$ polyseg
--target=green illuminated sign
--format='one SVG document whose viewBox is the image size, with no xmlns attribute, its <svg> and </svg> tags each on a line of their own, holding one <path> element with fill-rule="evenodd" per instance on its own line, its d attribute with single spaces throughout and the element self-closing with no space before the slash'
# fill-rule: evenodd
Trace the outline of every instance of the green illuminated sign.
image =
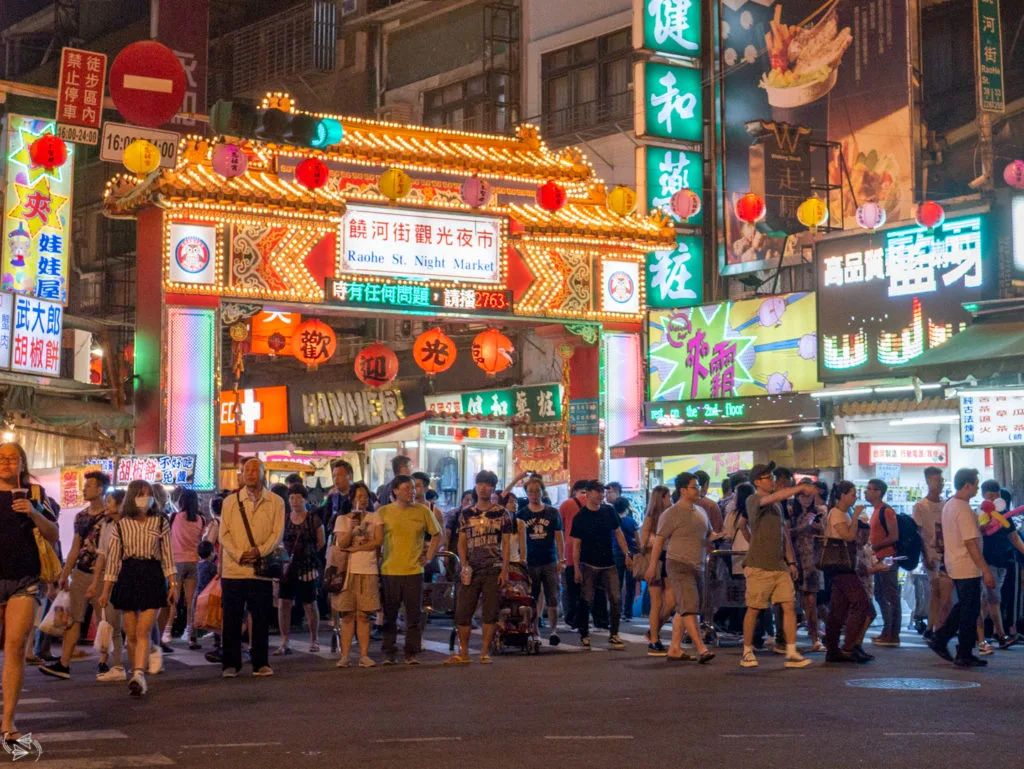
<svg viewBox="0 0 1024 769">
<path fill-rule="evenodd" d="M 686 188 L 695 191 L 699 196 L 702 192 L 703 174 L 703 158 L 701 153 L 647 145 L 643 150 L 645 156 L 644 173 L 647 208 L 648 212 L 659 209 L 681 222 L 672 212 L 670 204 L 672 196 L 681 189 Z M 703 211 L 681 223 L 692 226 L 701 226 L 703 222 Z"/>
<path fill-rule="evenodd" d="M 562 417 L 562 386 L 558 384 L 517 387 L 484 391 L 426 396 L 425 403 L 426 409 L 439 413 L 492 417 L 505 417 L 531 423 L 560 421 Z"/>
<path fill-rule="evenodd" d="M 647 136 L 698 143 L 703 142 L 703 129 L 702 82 L 700 70 L 648 61 L 638 64 L 644 101 L 642 114 L 638 115 L 638 133 Z"/>
<path fill-rule="evenodd" d="M 643 30 L 642 47 L 649 50 L 680 56 L 699 57 L 701 53 L 701 23 L 700 0 L 636 0 L 642 7 L 642 18 Z"/>
<path fill-rule="evenodd" d="M 975 0 L 977 45 L 975 50 L 978 57 L 978 87 L 980 94 L 980 106 L 983 111 L 1001 113 L 1005 111 L 1004 73 L 1003 69 L 1000 13 L 999 0 Z"/>
<path fill-rule="evenodd" d="M 716 399 L 687 402 L 648 402 L 644 404 L 644 424 L 646 428 L 672 428 L 687 425 L 704 425 L 709 426 L 720 423 L 742 423 L 747 424 L 781 422 L 792 420 L 815 421 L 820 418 L 819 403 L 807 394 L 783 393 L 775 396 L 764 396 L 741 399 Z"/>
<path fill-rule="evenodd" d="M 647 303 L 649 307 L 670 309 L 687 307 L 703 304 L 703 239 L 698 236 L 678 236 L 676 249 L 671 250 L 655 251 L 647 255 L 645 273 Z"/>
</svg>

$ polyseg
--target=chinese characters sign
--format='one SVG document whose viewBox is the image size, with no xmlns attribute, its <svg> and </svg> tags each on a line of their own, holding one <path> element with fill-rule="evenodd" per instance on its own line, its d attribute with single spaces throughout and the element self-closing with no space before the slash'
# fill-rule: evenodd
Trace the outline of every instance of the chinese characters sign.
<svg viewBox="0 0 1024 769">
<path fill-rule="evenodd" d="M 966 447 L 1003 447 L 1024 445 L 1024 390 L 1009 390 L 1000 392 L 990 391 L 971 395 L 969 391 L 962 391 L 960 395 L 960 414 L 961 446 Z"/>
<path fill-rule="evenodd" d="M 95 144 L 100 136 L 98 130 L 102 120 L 102 111 L 107 58 L 105 54 L 66 47 L 62 49 L 56 118 L 58 122 L 58 135 L 67 141 Z"/>
<path fill-rule="evenodd" d="M 987 235 L 984 218 L 975 216 L 949 220 L 931 232 L 917 226 L 888 230 L 883 233 L 820 241 L 817 245 L 818 256 L 820 372 L 822 380 L 841 381 L 885 374 L 914 360 L 926 350 L 938 346 L 963 329 L 971 317 L 960 305 L 982 299 L 986 287 L 994 283 L 987 274 L 997 260 L 983 260 Z"/>
<path fill-rule="evenodd" d="M 288 433 L 288 395 L 286 386 L 269 387 L 239 390 L 237 394 L 232 390 L 221 392 L 220 405 L 220 436 L 234 436 L 238 427 L 237 435 L 274 435 Z"/>
<path fill-rule="evenodd" d="M 67 159 L 63 165 L 52 169 L 34 165 L 30 157 L 30 148 L 33 142 L 44 134 L 54 134 L 53 122 L 8 114 L 6 153 L 7 157 L 6 192 L 4 199 L 4 239 L 2 245 L 2 289 L 66 303 L 69 253 L 71 234 L 73 147 L 69 145 Z"/>
<path fill-rule="evenodd" d="M 599 405 L 599 399 L 595 398 L 575 399 L 569 401 L 569 429 L 570 435 L 599 435 L 600 418 Z"/>
<path fill-rule="evenodd" d="M 137 455 L 119 456 L 116 461 L 115 482 L 117 486 L 127 486 L 132 480 L 143 480 L 147 482 L 190 487 L 193 483 L 196 461 L 196 455 L 171 455 L 155 454 L 153 455 Z"/>
<path fill-rule="evenodd" d="M 63 316 L 63 306 L 57 303 L 44 301 L 16 294 L 14 298 L 11 344 L 11 369 L 18 372 L 56 376 L 60 376 L 61 341 Z"/>
<path fill-rule="evenodd" d="M 701 53 L 701 17 L 700 10 L 701 0 L 634 0 L 635 5 L 640 7 L 634 10 L 634 47 L 680 56 L 699 57 Z"/>
<path fill-rule="evenodd" d="M 0 293 L 0 369 L 6 369 L 10 367 L 11 359 L 13 320 L 13 295 L 8 293 Z"/>
<path fill-rule="evenodd" d="M 703 238 L 696 236 L 678 236 L 676 248 L 672 250 L 656 251 L 646 255 L 646 298 L 648 306 L 654 308 L 683 308 L 703 303 Z"/>
<path fill-rule="evenodd" d="M 863 466 L 882 464 L 913 465 L 929 466 L 934 465 L 945 466 L 948 461 L 948 445 L 944 443 L 928 444 L 893 443 L 860 443 L 858 446 L 859 464 Z"/>
<path fill-rule="evenodd" d="M 703 142 L 702 77 L 699 69 L 647 61 L 637 63 L 634 79 L 638 104 L 635 113 L 635 128 L 637 135 L 697 143 Z"/>
<path fill-rule="evenodd" d="M 795 293 L 741 301 L 699 306 L 688 309 L 650 311 L 648 325 L 649 400 L 654 401 L 682 401 L 768 395 L 817 389 L 817 342 L 815 330 L 815 294 Z"/>
<path fill-rule="evenodd" d="M 977 66 L 978 73 L 977 85 L 981 110 L 990 112 L 1003 113 L 1005 109 L 1004 76 L 1002 60 L 1001 26 L 999 0 L 974 0 L 976 18 L 975 23 Z"/>
<path fill-rule="evenodd" d="M 513 306 L 512 292 L 508 290 L 465 288 L 436 288 L 422 284 L 398 284 L 370 281 L 359 281 L 330 278 L 326 279 L 326 296 L 328 301 L 337 304 L 387 309 L 397 311 L 408 309 L 441 309 L 479 313 L 491 313 L 512 314 Z"/>
<path fill-rule="evenodd" d="M 820 419 L 820 408 L 817 400 L 806 394 L 786 393 L 780 395 L 735 399 L 702 400 L 683 402 L 661 401 L 644 403 L 644 425 L 648 428 L 674 428 L 686 425 L 749 424 L 816 420 Z"/>
<path fill-rule="evenodd" d="M 703 159 L 700 153 L 679 149 L 670 149 L 653 145 L 638 147 L 637 154 L 638 188 L 642 188 L 648 211 L 660 210 L 677 220 L 671 209 L 671 197 L 681 189 L 686 188 L 702 195 L 703 175 Z M 681 226 L 700 226 L 703 222 L 703 210 L 696 215 L 680 223 Z"/>
<path fill-rule="evenodd" d="M 432 211 L 349 205 L 342 221 L 341 272 L 386 276 L 392 278 L 499 284 L 502 278 L 502 221 L 495 217 L 441 213 Z"/>
<path fill-rule="evenodd" d="M 562 386 L 558 384 L 517 387 L 506 389 L 439 395 L 427 395 L 425 401 L 427 410 L 448 414 L 464 414 L 476 416 L 506 417 L 532 423 L 560 421 L 562 417 Z"/>
</svg>

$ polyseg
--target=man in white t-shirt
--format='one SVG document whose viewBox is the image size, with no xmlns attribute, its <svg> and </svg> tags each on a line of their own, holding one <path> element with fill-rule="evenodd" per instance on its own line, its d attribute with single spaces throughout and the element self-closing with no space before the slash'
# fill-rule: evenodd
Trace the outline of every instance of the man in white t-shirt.
<svg viewBox="0 0 1024 769">
<path fill-rule="evenodd" d="M 368 511 L 369 494 L 367 488 L 365 497 L 353 495 L 354 508 L 350 513 L 337 517 L 335 528 L 335 546 L 349 552 L 344 589 L 338 597 L 337 607 L 342 616 L 341 656 L 337 664 L 340 668 L 347 667 L 354 633 L 358 636 L 360 651 L 360 667 L 372 667 L 376 664 L 369 656 L 371 618 L 380 608 L 378 553 L 384 539 L 384 527 L 381 517 L 375 512 Z"/>
<path fill-rule="evenodd" d="M 931 640 L 935 629 L 943 624 L 949 611 L 952 599 L 953 583 L 946 571 L 943 562 L 942 512 L 943 502 L 941 497 L 944 481 L 942 470 L 937 467 L 928 467 L 923 471 L 928 491 L 926 496 L 917 502 L 913 508 L 912 517 L 917 524 L 922 538 L 924 566 L 928 576 L 930 592 L 928 615 L 928 626 L 925 636 L 926 640 Z"/>
<path fill-rule="evenodd" d="M 954 478 L 955 495 L 947 501 L 942 512 L 942 525 L 944 544 L 944 565 L 956 587 L 958 599 L 942 626 L 936 632 L 929 646 L 939 656 L 962 668 L 981 667 L 988 663 L 972 654 L 977 638 L 977 621 L 980 613 L 982 581 L 990 589 L 994 588 L 995 580 L 983 557 L 981 534 L 977 518 L 969 503 L 979 490 L 979 475 L 976 469 L 964 468 L 957 471 Z M 958 636 L 959 644 L 955 661 L 949 654 L 948 643 L 954 634 Z"/>
</svg>

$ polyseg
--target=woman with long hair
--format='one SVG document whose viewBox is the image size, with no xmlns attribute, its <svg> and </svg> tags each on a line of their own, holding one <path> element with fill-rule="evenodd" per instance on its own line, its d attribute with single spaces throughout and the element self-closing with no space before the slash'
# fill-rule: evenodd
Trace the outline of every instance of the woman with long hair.
<svg viewBox="0 0 1024 769">
<path fill-rule="evenodd" d="M 178 588 L 171 548 L 170 526 L 165 516 L 155 507 L 152 487 L 146 481 L 136 480 L 128 485 L 121 518 L 115 526 L 109 548 L 104 590 L 99 606 L 104 607 L 109 603 L 121 611 L 127 640 L 129 664 L 134 668 L 129 684 L 129 694 L 140 698 L 148 690 L 145 675 L 149 653 L 150 634 L 159 611 L 166 606 L 173 606 L 177 599 Z"/>
<path fill-rule="evenodd" d="M 817 494 L 800 493 L 796 495 L 790 505 L 790 534 L 798 563 L 799 579 L 797 587 L 812 647 L 809 651 L 817 653 L 824 652 L 825 648 L 819 638 L 819 622 L 817 608 L 817 595 L 823 587 L 823 574 L 818 568 L 822 546 L 821 542 L 824 529 L 824 520 L 828 510 L 818 503 Z"/>
<path fill-rule="evenodd" d="M 199 562 L 198 547 L 206 528 L 206 521 L 200 512 L 200 504 L 198 494 L 192 489 L 183 489 L 178 498 L 179 511 L 171 515 L 170 520 L 172 554 L 175 565 L 177 582 L 183 590 L 187 617 L 184 637 L 188 639 L 190 649 L 195 650 L 200 648 L 193 623 L 194 615 L 194 600 L 198 575 L 198 566 Z M 175 619 L 175 614 L 171 614 L 165 626 L 162 641 L 167 644 L 171 642 L 172 629 Z"/>
<path fill-rule="evenodd" d="M 278 620 L 282 643 L 272 654 L 278 656 L 292 653 L 289 643 L 289 636 L 293 603 L 297 601 L 304 606 L 310 632 L 310 653 L 318 652 L 319 611 L 315 599 L 319 575 L 318 554 L 325 546 L 324 528 L 319 518 L 310 514 L 307 502 L 308 492 L 303 483 L 287 486 L 288 512 L 285 518 L 283 545 L 290 556 L 284 575 L 279 582 Z"/>
<path fill-rule="evenodd" d="M 668 611 L 663 611 L 663 607 L 675 606 L 675 598 L 670 586 L 665 582 L 665 552 L 661 556 L 661 563 L 657 572 L 658 576 L 648 583 L 650 602 L 649 624 L 650 626 L 648 656 L 667 656 L 667 648 L 660 642 L 660 630 Z M 650 556 L 653 541 L 661 514 L 672 505 L 669 488 L 664 485 L 658 485 L 653 489 L 649 498 L 642 527 L 640 533 L 640 551 Z"/>
<path fill-rule="evenodd" d="M 2 737 L 6 746 L 22 737 L 14 725 L 15 713 L 23 684 L 26 642 L 33 627 L 37 607 L 43 596 L 40 554 L 35 532 L 39 533 L 46 542 L 55 543 L 59 535 L 57 526 L 46 514 L 42 501 L 45 497 L 40 487 L 32 483 L 25 450 L 17 443 L 0 444 L 0 621 L 4 629 L 4 661 L 2 675 L 3 700 Z"/>
</svg>

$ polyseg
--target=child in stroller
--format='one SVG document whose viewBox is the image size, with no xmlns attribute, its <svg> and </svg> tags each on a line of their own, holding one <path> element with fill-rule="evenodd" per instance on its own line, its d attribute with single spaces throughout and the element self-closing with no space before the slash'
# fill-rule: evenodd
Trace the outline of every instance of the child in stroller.
<svg viewBox="0 0 1024 769">
<path fill-rule="evenodd" d="M 541 644 L 536 625 L 537 615 L 536 605 L 532 596 L 530 579 L 525 565 L 514 562 L 509 564 L 507 582 L 501 587 L 499 597 L 499 615 L 494 640 L 495 652 L 502 653 L 509 647 L 518 649 L 524 653 L 538 654 Z"/>
</svg>

